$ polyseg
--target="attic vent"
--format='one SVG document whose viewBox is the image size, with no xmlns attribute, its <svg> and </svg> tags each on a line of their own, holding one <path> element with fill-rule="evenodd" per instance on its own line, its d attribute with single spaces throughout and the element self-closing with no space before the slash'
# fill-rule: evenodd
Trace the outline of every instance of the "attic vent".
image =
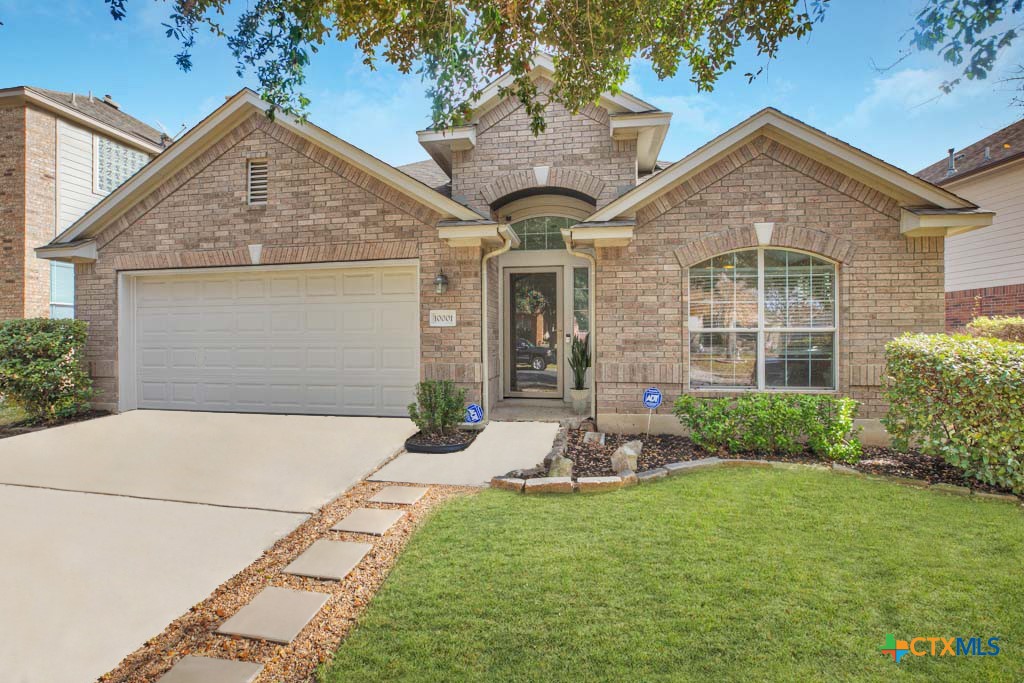
<svg viewBox="0 0 1024 683">
<path fill-rule="evenodd" d="M 268 200 L 268 165 L 266 160 L 250 160 L 248 163 L 248 203 L 251 205 L 259 205 L 266 204 Z"/>
</svg>

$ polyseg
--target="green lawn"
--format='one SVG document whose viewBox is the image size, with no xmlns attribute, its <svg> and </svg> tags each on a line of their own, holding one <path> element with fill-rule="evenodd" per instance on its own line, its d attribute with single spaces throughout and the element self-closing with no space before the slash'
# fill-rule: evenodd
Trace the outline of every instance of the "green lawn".
<svg viewBox="0 0 1024 683">
<path fill-rule="evenodd" d="M 1015 505 L 958 497 L 820 471 L 736 468 L 702 472 L 604 495 L 532 498 L 494 490 L 452 502 L 434 514 L 410 542 L 395 569 L 332 664 L 321 672 L 322 681 L 849 681 L 1024 681 L 1024 581 L 1024 514 Z M 906 657 L 898 666 L 876 651 L 890 631 L 898 637 L 999 636 L 1002 653 L 995 657 Z"/>
<path fill-rule="evenodd" d="M 26 416 L 21 410 L 8 405 L 0 401 L 0 429 L 14 423 L 24 420 Z"/>
</svg>

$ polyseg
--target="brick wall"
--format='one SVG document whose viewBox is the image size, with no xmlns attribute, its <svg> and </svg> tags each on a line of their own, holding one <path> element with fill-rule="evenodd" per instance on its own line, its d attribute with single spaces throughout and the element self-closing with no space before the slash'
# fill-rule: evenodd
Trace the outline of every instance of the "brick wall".
<svg viewBox="0 0 1024 683">
<path fill-rule="evenodd" d="M 537 137 L 531 133 L 529 119 L 522 106 L 513 98 L 509 98 L 483 116 L 478 124 L 475 149 L 452 153 L 452 194 L 483 215 L 489 215 L 492 193 L 487 188 L 506 177 L 547 165 L 551 170 L 551 185 L 560 184 L 556 177 L 561 173 L 571 188 L 596 194 L 597 206 L 603 206 L 636 183 L 636 141 L 612 141 L 607 111 L 589 104 L 576 117 L 558 103 L 552 103 L 545 114 L 547 129 Z M 521 189 L 522 182 L 513 182 L 515 189 Z"/>
<path fill-rule="evenodd" d="M 260 115 L 254 114 L 127 214 L 107 227 L 99 237 L 99 261 L 77 270 L 77 316 L 90 322 L 88 354 L 98 390 L 103 392 L 96 404 L 112 408 L 116 403 L 117 270 L 249 264 L 247 244 L 263 244 L 262 264 L 419 258 L 421 273 L 421 374 L 427 378 L 453 379 L 466 388 L 472 401 L 481 400 L 479 277 L 479 249 L 452 249 L 437 239 L 436 214 Z M 249 207 L 246 202 L 246 161 L 250 158 L 269 159 L 269 204 L 265 207 Z M 452 328 L 428 327 L 430 308 L 456 309 L 459 326 Z M 432 281 L 441 267 L 450 280 L 448 293 L 435 295 Z"/>
<path fill-rule="evenodd" d="M 596 281 L 598 413 L 637 413 L 642 388 L 656 383 L 672 399 L 688 386 L 687 266 L 720 251 L 756 245 L 754 222 L 775 222 L 772 244 L 821 253 L 839 262 L 837 357 L 839 391 L 863 402 L 861 417 L 879 417 L 884 411 L 879 385 L 885 341 L 907 330 L 934 332 L 943 330 L 943 242 L 941 238 L 908 239 L 900 236 L 898 206 L 893 200 L 806 157 L 765 138 L 759 138 L 639 211 L 634 241 L 628 247 L 599 250 Z M 671 401 L 667 400 L 659 412 L 670 413 Z M 635 286 L 642 274 L 645 286 Z"/>
<path fill-rule="evenodd" d="M 1002 286 L 946 292 L 945 296 L 946 326 L 947 331 L 958 331 L 974 318 L 981 316 L 998 316 L 1002 315 L 1019 316 L 1024 315 L 1024 284 Z"/>
<path fill-rule="evenodd" d="M 35 256 L 34 249 L 50 242 L 56 235 L 56 116 L 33 107 L 27 107 L 26 114 L 27 162 L 26 167 L 25 272 L 24 304 L 26 317 L 49 317 L 50 289 L 50 263 Z"/>
<path fill-rule="evenodd" d="M 0 320 L 23 317 L 24 311 L 24 261 L 25 249 L 24 230 L 25 146 L 25 109 L 21 106 L 0 108 Z"/>
</svg>

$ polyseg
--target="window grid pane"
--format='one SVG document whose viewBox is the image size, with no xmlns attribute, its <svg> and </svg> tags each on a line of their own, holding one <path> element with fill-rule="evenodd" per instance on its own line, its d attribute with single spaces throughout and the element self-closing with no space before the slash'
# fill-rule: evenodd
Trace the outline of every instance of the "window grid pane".
<svg viewBox="0 0 1024 683">
<path fill-rule="evenodd" d="M 563 217 L 546 216 L 531 218 L 516 222 L 510 226 L 520 239 L 520 244 L 515 250 L 531 250 L 564 249 L 565 245 L 560 230 L 579 222 L 575 219 Z"/>
<path fill-rule="evenodd" d="M 835 388 L 835 266 L 830 262 L 805 253 L 779 249 L 759 249 L 755 248 L 716 256 L 691 268 L 689 282 L 690 387 L 724 389 L 807 389 L 830 390 Z"/>
<path fill-rule="evenodd" d="M 573 291 L 574 335 L 585 334 L 589 332 L 589 278 L 588 269 L 584 267 L 573 268 Z"/>
</svg>

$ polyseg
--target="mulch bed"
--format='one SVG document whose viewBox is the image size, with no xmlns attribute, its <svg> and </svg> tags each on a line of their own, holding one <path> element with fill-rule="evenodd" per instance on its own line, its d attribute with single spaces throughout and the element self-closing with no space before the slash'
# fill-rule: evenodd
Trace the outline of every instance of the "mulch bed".
<svg viewBox="0 0 1024 683">
<path fill-rule="evenodd" d="M 0 439 L 15 436 L 93 419 L 109 415 L 110 411 L 96 410 L 89 410 L 70 417 L 60 419 L 53 422 L 44 423 L 40 423 L 25 421 L 15 423 L 0 427 Z"/>
<path fill-rule="evenodd" d="M 407 440 L 411 444 L 427 446 L 456 445 L 468 445 L 474 441 L 480 432 L 477 430 L 458 430 L 450 434 L 442 434 L 434 435 L 418 432 Z"/>
<path fill-rule="evenodd" d="M 710 452 L 696 445 L 687 437 L 670 435 L 620 434 L 607 434 L 604 445 L 583 442 L 584 431 L 571 430 L 564 456 L 574 461 L 573 477 L 611 476 L 615 474 L 610 465 L 610 457 L 619 446 L 628 441 L 639 440 L 643 442 L 643 448 L 637 462 L 639 472 L 660 467 L 668 463 L 688 461 L 715 456 L 724 459 L 749 458 L 800 463 L 818 463 L 822 461 L 808 451 L 789 456 L 754 454 L 736 455 Z M 964 476 L 961 470 L 941 459 L 916 452 L 904 453 L 885 447 L 865 447 L 861 461 L 849 467 L 871 474 L 926 480 L 931 484 L 941 483 L 968 487 L 982 492 L 1005 493 L 1010 492 Z M 542 473 L 535 476 L 546 476 Z"/>
</svg>

